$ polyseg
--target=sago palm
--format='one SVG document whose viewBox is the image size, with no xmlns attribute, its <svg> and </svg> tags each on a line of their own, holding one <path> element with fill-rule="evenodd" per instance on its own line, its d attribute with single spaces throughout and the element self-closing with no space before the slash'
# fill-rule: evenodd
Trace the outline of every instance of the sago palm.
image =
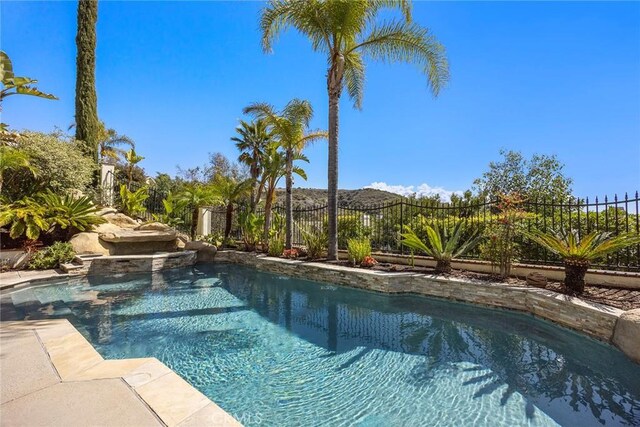
<svg viewBox="0 0 640 427">
<path fill-rule="evenodd" d="M 301 154 L 307 144 L 327 137 L 327 133 L 323 131 L 308 131 L 309 125 L 313 115 L 313 108 L 307 100 L 292 99 L 281 112 L 277 112 L 272 105 L 264 103 L 256 103 L 249 106 L 244 109 L 245 114 L 252 114 L 263 120 L 270 126 L 272 134 L 284 151 L 286 160 L 285 169 L 286 187 L 285 200 L 286 220 L 285 245 L 287 249 L 291 249 L 293 229 L 292 194 L 293 180 L 293 163 L 296 156 Z"/>
<path fill-rule="evenodd" d="M 593 261 L 632 245 L 640 243 L 640 235 L 625 233 L 614 236 L 609 232 L 601 232 L 595 231 L 579 238 L 577 231 L 563 232 L 544 232 L 537 229 L 522 233 L 543 247 L 563 259 L 565 268 L 565 286 L 568 292 L 575 294 L 580 294 L 584 292 L 586 272 Z"/>
<path fill-rule="evenodd" d="M 236 129 L 238 136 L 230 138 L 241 153 L 238 158 L 240 162 L 246 165 L 249 169 L 250 176 L 254 182 L 250 202 L 252 212 L 260 200 L 262 194 L 263 188 L 259 179 L 263 167 L 262 163 L 265 151 L 271 140 L 271 136 L 267 125 L 264 120 L 256 120 L 249 123 L 241 119 L 240 124 Z"/>
<path fill-rule="evenodd" d="M 265 189 L 266 193 L 265 204 L 264 241 L 268 242 L 271 225 L 272 208 L 275 197 L 276 188 L 281 178 L 286 175 L 286 154 L 282 151 L 277 143 L 272 143 L 265 151 L 263 159 L 263 169 L 261 179 L 261 184 Z M 305 171 L 294 163 L 292 169 L 292 173 L 297 175 L 306 181 L 307 176 Z M 299 161 L 303 161 L 308 163 L 308 159 L 301 153 L 294 154 L 293 162 Z"/>
<path fill-rule="evenodd" d="M 264 9 L 260 21 L 263 49 L 270 53 L 274 41 L 281 33 L 293 27 L 309 39 L 313 50 L 326 55 L 328 67 L 326 76 L 329 105 L 328 201 L 329 231 L 329 259 L 337 259 L 338 128 L 338 112 L 340 96 L 345 88 L 357 109 L 361 108 L 365 78 L 365 58 L 387 62 L 403 62 L 416 64 L 427 77 L 427 83 L 434 95 L 438 94 L 448 79 L 448 64 L 444 48 L 427 29 L 412 21 L 411 14 L 411 1 L 405 0 L 270 0 Z M 380 16 L 385 8 L 401 12 L 398 18 L 381 20 Z"/>
<path fill-rule="evenodd" d="M 466 228 L 463 221 L 459 221 L 454 226 L 450 233 L 446 227 L 441 229 L 436 225 L 433 227 L 426 225 L 427 239 L 424 243 L 408 226 L 404 225 L 404 233 L 401 234 L 402 239 L 401 244 L 413 250 L 421 251 L 432 257 L 436 260 L 436 272 L 441 273 L 451 273 L 451 260 L 463 256 L 477 246 L 481 238 L 477 232 L 465 239 L 462 238 Z"/>
<path fill-rule="evenodd" d="M 212 190 L 213 194 L 222 204 L 226 206 L 225 229 L 224 236 L 226 240 L 229 236 L 231 231 L 234 207 L 234 205 L 240 202 L 248 196 L 250 195 L 253 182 L 252 178 L 240 181 L 230 176 L 217 175 L 212 184 Z"/>
</svg>

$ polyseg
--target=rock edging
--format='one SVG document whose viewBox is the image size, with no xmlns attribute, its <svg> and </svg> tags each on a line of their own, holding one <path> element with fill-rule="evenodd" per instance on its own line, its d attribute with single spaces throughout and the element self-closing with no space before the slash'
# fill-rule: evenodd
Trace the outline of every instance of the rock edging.
<svg viewBox="0 0 640 427">
<path fill-rule="evenodd" d="M 248 265 L 267 271 L 305 279 L 342 285 L 386 293 L 409 293 L 442 298 L 477 304 L 526 312 L 598 339 L 615 345 L 633 360 L 640 363 L 640 310 L 634 317 L 619 309 L 542 289 L 522 286 L 511 286 L 498 283 L 490 283 L 468 279 L 451 278 L 435 275 L 412 273 L 391 273 L 313 262 L 307 262 L 277 258 L 237 251 L 219 251 L 215 258 L 215 262 L 227 262 Z"/>
</svg>

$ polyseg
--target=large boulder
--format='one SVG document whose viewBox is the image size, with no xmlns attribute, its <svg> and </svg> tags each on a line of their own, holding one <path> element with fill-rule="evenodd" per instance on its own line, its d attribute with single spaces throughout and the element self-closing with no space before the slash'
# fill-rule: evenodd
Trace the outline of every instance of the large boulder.
<svg viewBox="0 0 640 427">
<path fill-rule="evenodd" d="M 616 323 L 612 342 L 628 356 L 635 361 L 640 363 L 640 309 L 635 309 L 624 312 L 619 318 Z"/>
<path fill-rule="evenodd" d="M 186 243 L 184 249 L 187 250 L 193 250 L 197 251 L 197 262 L 213 262 L 215 256 L 217 252 L 217 247 L 213 244 L 201 241 L 191 241 Z"/>
<path fill-rule="evenodd" d="M 105 219 L 110 223 L 115 225 L 121 228 L 129 229 L 133 229 L 137 228 L 140 224 L 135 220 L 121 213 L 109 213 L 102 216 Z"/>
<path fill-rule="evenodd" d="M 70 243 L 77 254 L 95 254 L 110 255 L 114 249 L 110 243 L 100 240 L 98 232 L 84 232 L 77 234 L 71 238 Z"/>
<path fill-rule="evenodd" d="M 158 222 L 149 222 L 151 223 L 146 223 L 138 226 L 134 229 L 136 230 L 147 231 L 173 231 L 173 229 L 169 226 L 165 224 Z"/>
<path fill-rule="evenodd" d="M 103 216 L 109 214 L 113 214 L 117 213 L 117 210 L 114 208 L 109 207 L 105 207 L 96 212 L 96 215 L 101 216 Z"/>
</svg>

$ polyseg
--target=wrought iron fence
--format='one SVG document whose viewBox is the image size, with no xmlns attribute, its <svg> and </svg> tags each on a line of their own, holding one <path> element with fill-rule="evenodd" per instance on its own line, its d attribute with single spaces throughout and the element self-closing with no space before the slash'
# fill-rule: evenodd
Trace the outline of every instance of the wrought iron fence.
<svg viewBox="0 0 640 427">
<path fill-rule="evenodd" d="M 490 200 L 479 203 L 469 203 L 462 201 L 453 204 L 430 201 L 400 199 L 387 203 L 368 205 L 340 205 L 338 209 L 338 248 L 345 249 L 349 238 L 361 236 L 369 237 L 373 250 L 392 253 L 406 253 L 407 249 L 400 244 L 399 233 L 407 225 L 420 235 L 426 224 L 435 224 L 441 227 L 449 227 L 461 220 L 465 221 L 467 232 L 482 231 L 496 224 L 499 200 Z M 530 231 L 534 228 L 544 231 L 574 230 L 581 237 L 593 231 L 607 231 L 615 235 L 627 232 L 640 233 L 639 197 L 637 192 L 630 198 L 626 193 L 622 199 L 617 197 L 591 200 L 587 199 L 575 199 L 567 201 L 539 200 L 529 200 L 522 203 L 519 208 L 529 213 L 520 226 Z M 295 245 L 304 245 L 301 230 L 317 229 L 327 231 L 327 206 L 293 207 L 293 241 Z M 640 271 L 640 244 L 615 252 L 599 262 L 593 267 L 627 271 Z M 561 259 L 519 234 L 516 238 L 519 249 L 518 261 L 527 263 L 560 265 Z M 211 208 L 211 233 L 223 234 L 226 221 L 226 210 L 222 208 Z M 247 207 L 238 205 L 232 217 L 231 237 L 241 239 L 241 232 L 238 217 Z M 279 203 L 272 208 L 273 215 L 285 216 L 285 207 Z M 477 249 L 466 257 L 476 259 L 480 258 L 480 251 Z M 264 208 L 257 208 L 256 215 L 264 216 Z M 275 221 L 280 224 L 284 228 L 284 221 Z"/>
</svg>

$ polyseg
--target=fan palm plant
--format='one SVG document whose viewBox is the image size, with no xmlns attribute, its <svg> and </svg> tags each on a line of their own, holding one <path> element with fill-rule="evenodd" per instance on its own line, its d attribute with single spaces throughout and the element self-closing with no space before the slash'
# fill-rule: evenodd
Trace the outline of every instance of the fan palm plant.
<svg viewBox="0 0 640 427">
<path fill-rule="evenodd" d="M 580 294 L 584 292 L 585 281 L 584 279 L 591 262 L 612 253 L 632 245 L 640 243 L 640 235 L 625 233 L 614 236 L 609 232 L 601 232 L 595 231 L 580 237 L 576 231 L 564 232 L 545 232 L 534 229 L 523 234 L 551 252 L 563 258 L 565 269 L 565 286 L 568 292 L 574 294 Z"/>
<path fill-rule="evenodd" d="M 424 242 L 407 226 L 404 227 L 404 233 L 401 234 L 402 239 L 401 244 L 413 250 L 421 251 L 432 257 L 436 260 L 436 272 L 441 273 L 451 273 L 451 260 L 463 256 L 477 246 L 481 239 L 477 232 L 473 233 L 465 240 L 461 239 L 464 233 L 466 228 L 463 221 L 458 221 L 453 227 L 451 232 L 446 228 L 441 229 L 436 225 L 432 227 L 426 224 L 425 228 L 428 239 Z"/>
<path fill-rule="evenodd" d="M 253 180 L 253 187 L 250 202 L 252 212 L 260 200 L 262 194 L 263 188 L 262 182 L 259 178 L 263 167 L 263 159 L 265 151 L 271 140 L 271 135 L 265 120 L 256 120 L 250 123 L 241 120 L 239 125 L 236 129 L 238 136 L 230 138 L 235 142 L 237 148 L 241 153 L 238 158 L 240 162 L 248 166 L 250 175 Z"/>
<path fill-rule="evenodd" d="M 387 62 L 404 62 L 416 64 L 427 77 L 427 82 L 433 94 L 437 95 L 448 79 L 448 65 L 444 48 L 428 30 L 411 20 L 411 2 L 407 0 L 270 0 L 262 12 L 260 23 L 263 50 L 270 53 L 274 41 L 279 34 L 290 28 L 296 29 L 310 40 L 313 50 L 326 55 L 328 64 L 327 83 L 329 106 L 328 206 L 329 226 L 329 259 L 337 259 L 337 231 L 338 214 L 337 209 L 338 175 L 338 110 L 340 97 L 344 88 L 357 109 L 361 108 L 364 89 L 365 71 L 365 58 Z M 398 10 L 402 17 L 382 21 L 378 19 L 384 9 Z"/>
<path fill-rule="evenodd" d="M 185 185 L 181 192 L 176 197 L 176 202 L 191 208 L 191 214 L 190 235 L 192 239 L 196 239 L 197 226 L 199 213 L 199 209 L 205 206 L 220 204 L 221 200 L 217 195 L 212 185 L 207 185 L 199 183 L 191 183 Z"/>
<path fill-rule="evenodd" d="M 276 112 L 273 106 L 265 103 L 256 103 L 249 106 L 244 109 L 245 114 L 252 114 L 266 122 L 272 128 L 272 133 L 285 153 L 285 171 L 286 185 L 285 202 L 286 218 L 285 247 L 290 250 L 292 244 L 293 223 L 292 200 L 292 193 L 294 168 L 293 164 L 295 157 L 301 155 L 306 145 L 315 141 L 327 138 L 327 133 L 323 131 L 308 131 L 309 125 L 313 115 L 313 108 L 307 100 L 292 99 L 281 112 Z"/>
<path fill-rule="evenodd" d="M 116 130 L 112 129 L 107 129 L 104 123 L 101 122 L 98 135 L 98 150 L 99 160 L 103 161 L 109 159 L 115 161 L 122 157 L 126 156 L 126 151 L 121 148 L 123 146 L 127 146 L 134 150 L 135 144 L 133 140 L 127 136 L 118 134 Z"/>
<path fill-rule="evenodd" d="M 234 205 L 238 203 L 250 195 L 253 182 L 252 178 L 240 181 L 230 176 L 217 175 L 212 184 L 212 191 L 214 196 L 226 207 L 225 226 L 224 236 L 225 240 L 229 237 L 231 231 L 234 207 Z"/>
</svg>

